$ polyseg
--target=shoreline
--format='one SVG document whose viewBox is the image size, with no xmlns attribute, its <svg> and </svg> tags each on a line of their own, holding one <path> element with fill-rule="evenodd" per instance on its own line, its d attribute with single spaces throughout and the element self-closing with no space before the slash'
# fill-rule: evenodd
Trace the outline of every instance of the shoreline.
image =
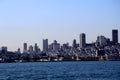
<svg viewBox="0 0 120 80">
<path fill-rule="evenodd" d="M 44 62 L 48 63 L 53 62 L 59 62 L 57 63 L 62 62 L 111 62 L 112 61 L 112 62 L 116 61 L 120 61 L 120 60 L 94 60 L 95 61 L 89 60 L 90 61 L 87 60 L 85 61 L 29 61 L 17 62 L 0 62 L 1 63 L 46 63 Z"/>
</svg>

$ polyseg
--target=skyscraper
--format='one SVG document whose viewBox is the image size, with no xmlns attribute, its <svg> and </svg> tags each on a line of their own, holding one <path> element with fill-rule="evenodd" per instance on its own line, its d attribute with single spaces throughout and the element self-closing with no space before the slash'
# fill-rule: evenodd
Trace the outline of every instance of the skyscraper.
<svg viewBox="0 0 120 80">
<path fill-rule="evenodd" d="M 53 50 L 57 51 L 58 50 L 60 49 L 60 44 L 56 42 L 58 41 L 54 40 L 53 46 Z"/>
<path fill-rule="evenodd" d="M 107 43 L 107 38 L 101 35 L 102 36 L 98 36 L 97 38 L 97 42 L 100 47 L 101 45 L 101 47 L 106 45 Z"/>
<path fill-rule="evenodd" d="M 115 43 L 113 44 L 118 43 L 118 31 L 119 30 L 116 29 L 112 30 L 112 42 Z"/>
<path fill-rule="evenodd" d="M 73 42 L 72 46 L 74 47 L 72 48 L 77 48 L 76 38 L 75 40 L 74 38 Z"/>
<path fill-rule="evenodd" d="M 43 51 L 47 51 L 48 49 L 48 39 L 43 39 Z"/>
<path fill-rule="evenodd" d="M 24 43 L 23 48 L 23 53 L 27 53 L 27 43 Z"/>
<path fill-rule="evenodd" d="M 33 46 L 31 44 L 29 47 L 29 53 L 33 53 Z"/>
<path fill-rule="evenodd" d="M 35 53 L 39 52 L 38 51 L 38 47 L 36 42 L 34 48 Z"/>
<path fill-rule="evenodd" d="M 81 33 L 80 36 L 80 48 L 85 48 L 86 46 L 86 38 L 85 33 Z"/>
</svg>

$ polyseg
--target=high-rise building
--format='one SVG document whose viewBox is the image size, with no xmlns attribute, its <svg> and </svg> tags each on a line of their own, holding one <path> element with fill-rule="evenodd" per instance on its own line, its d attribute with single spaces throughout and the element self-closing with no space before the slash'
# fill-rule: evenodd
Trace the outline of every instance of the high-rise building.
<svg viewBox="0 0 120 80">
<path fill-rule="evenodd" d="M 80 36 L 80 48 L 85 48 L 86 46 L 86 38 L 85 33 L 81 33 Z"/>
<path fill-rule="evenodd" d="M 48 39 L 43 39 L 43 51 L 47 51 L 48 49 Z"/>
<path fill-rule="evenodd" d="M 53 46 L 53 50 L 57 51 L 58 50 L 60 49 L 60 44 L 56 42 L 58 41 L 54 40 Z"/>
<path fill-rule="evenodd" d="M 34 50 L 36 53 L 38 52 L 38 48 L 37 43 L 35 43 Z"/>
<path fill-rule="evenodd" d="M 119 30 L 116 29 L 112 30 L 112 42 L 115 43 L 113 44 L 118 43 L 118 31 Z"/>
<path fill-rule="evenodd" d="M 76 38 L 75 40 L 74 38 L 73 42 L 72 46 L 74 47 L 72 48 L 77 48 Z"/>
<path fill-rule="evenodd" d="M 8 51 L 6 46 L 5 46 L 1 47 L 2 54 L 3 53 L 7 53 L 7 51 Z"/>
<path fill-rule="evenodd" d="M 69 49 L 69 47 L 70 47 L 68 42 L 66 43 L 65 43 L 60 47 L 63 49 Z"/>
<path fill-rule="evenodd" d="M 24 43 L 23 48 L 23 53 L 27 53 L 27 43 Z"/>
<path fill-rule="evenodd" d="M 101 35 L 102 36 L 98 36 L 97 38 L 97 42 L 99 46 L 103 46 L 107 45 L 107 38 Z"/>
<path fill-rule="evenodd" d="M 20 48 L 18 48 L 17 53 L 20 54 L 21 53 Z"/>
<path fill-rule="evenodd" d="M 29 47 L 29 52 L 32 53 L 33 53 L 33 46 L 31 44 Z"/>
</svg>

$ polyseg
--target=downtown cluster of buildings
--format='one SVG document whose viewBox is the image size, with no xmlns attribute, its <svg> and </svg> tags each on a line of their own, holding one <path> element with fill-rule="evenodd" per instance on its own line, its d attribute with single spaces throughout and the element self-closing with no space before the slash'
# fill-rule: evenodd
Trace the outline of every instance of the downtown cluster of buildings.
<svg viewBox="0 0 120 80">
<path fill-rule="evenodd" d="M 112 41 L 104 36 L 98 36 L 96 42 L 88 43 L 86 43 L 86 35 L 85 33 L 81 33 L 79 39 L 80 40 L 79 43 L 74 39 L 71 47 L 69 44 L 69 43 L 62 44 L 62 45 L 55 40 L 50 44 L 48 44 L 48 39 L 43 39 L 43 50 L 41 50 L 38 46 L 36 42 L 34 46 L 30 45 L 29 47 L 26 42 L 25 44 L 24 42 L 23 47 L 23 51 L 21 52 L 20 48 L 15 52 L 11 52 L 7 51 L 7 47 L 2 47 L 0 51 L 0 61 L 3 62 L 27 62 L 44 61 L 88 61 L 105 60 L 120 60 L 120 43 L 118 41 L 118 31 L 118 30 L 116 29 L 112 30 Z"/>
</svg>

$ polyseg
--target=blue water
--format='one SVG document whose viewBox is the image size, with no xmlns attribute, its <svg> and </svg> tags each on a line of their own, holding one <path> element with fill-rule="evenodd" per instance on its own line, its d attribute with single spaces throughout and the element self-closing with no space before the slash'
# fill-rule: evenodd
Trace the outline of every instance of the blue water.
<svg viewBox="0 0 120 80">
<path fill-rule="evenodd" d="M 94 62 L 44 62 L 28 63 L 0 63 L 0 80 L 120 80 L 120 61 L 109 61 L 97 62 L 92 61 Z"/>
</svg>

